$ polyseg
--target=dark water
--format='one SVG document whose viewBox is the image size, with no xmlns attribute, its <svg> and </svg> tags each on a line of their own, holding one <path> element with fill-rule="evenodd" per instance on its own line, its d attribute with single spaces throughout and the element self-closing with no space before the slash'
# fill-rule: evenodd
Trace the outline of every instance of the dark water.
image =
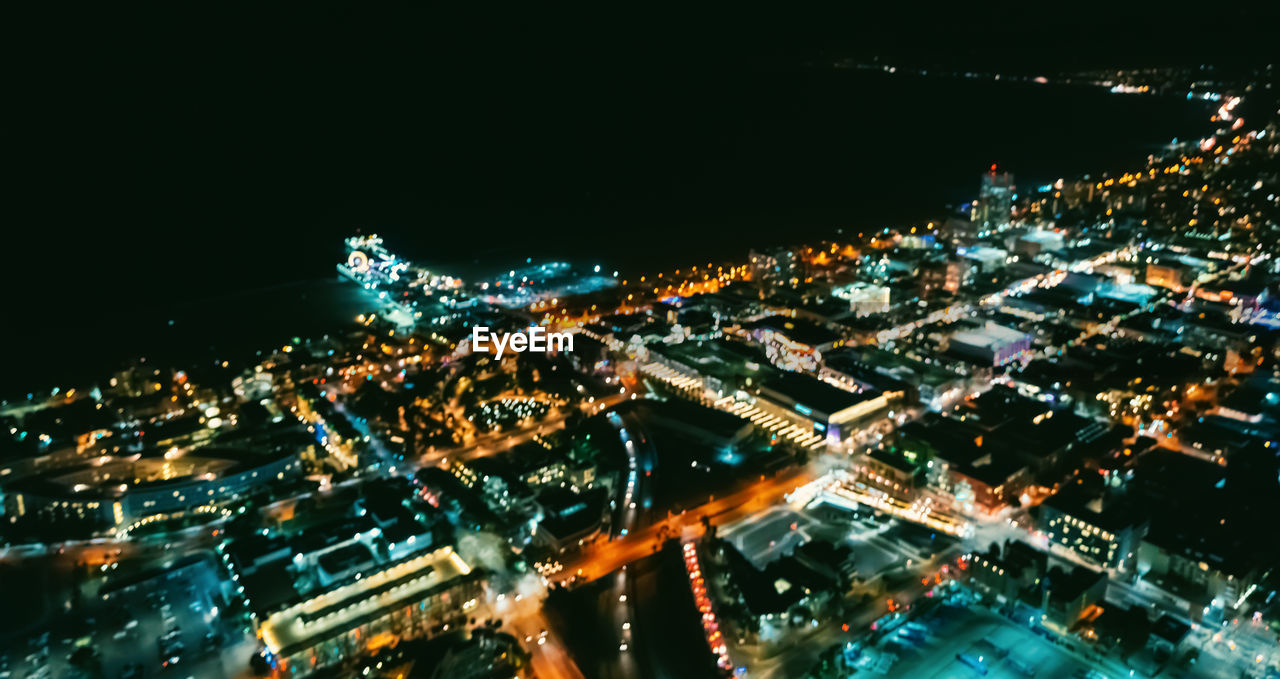
<svg viewBox="0 0 1280 679">
<path fill-rule="evenodd" d="M 194 350 L 211 359 L 243 358 L 250 352 L 283 345 L 297 338 L 316 336 L 334 329 L 335 324 L 354 320 L 356 316 L 375 307 L 358 286 L 334 276 L 249 291 L 236 292 L 210 299 L 175 306 L 164 317 L 144 318 L 142 337 L 154 338 L 153 343 L 138 346 L 163 357 L 180 356 L 183 351 Z"/>
<path fill-rule="evenodd" d="M 580 259 L 635 275 L 717 259 L 742 258 L 749 248 L 834 236 L 837 230 L 899 225 L 938 217 L 975 197 L 980 175 L 993 161 L 1015 174 L 1024 192 L 1062 177 L 1142 167 L 1148 155 L 1175 137 L 1198 136 L 1209 129 L 1207 104 L 1176 97 L 1113 95 L 1102 89 L 897 76 L 815 67 L 768 73 L 751 82 L 735 84 L 713 110 L 691 110 L 687 124 L 654 123 L 655 131 L 637 121 L 593 151 L 585 161 L 554 178 L 538 177 L 536 164 L 516 161 L 534 188 L 548 195 L 493 196 L 493 205 L 463 208 L 426 200 L 369 201 L 350 205 L 350 221 L 374 228 L 394 246 L 422 261 L 507 267 L 527 257 Z M 569 148 L 582 154 L 581 141 Z"/>
<path fill-rule="evenodd" d="M 247 164 L 240 174 L 204 178 L 198 201 L 181 194 L 158 207 L 144 207 L 151 194 L 114 209 L 122 227 L 98 233 L 57 273 L 79 281 L 76 293 L 39 299 L 46 287 L 27 283 L 34 322 L 5 337 L 19 346 L 0 386 L 2 395 L 76 381 L 130 356 L 157 355 L 205 359 L 254 351 L 331 327 L 368 308 L 354 286 L 337 284 L 332 267 L 342 254 L 341 239 L 357 231 L 381 233 L 390 248 L 423 263 L 457 273 L 516 266 L 526 258 L 576 260 L 631 275 L 745 256 L 747 249 L 834 236 L 837 229 L 856 230 L 935 219 L 975 195 L 980 173 L 994 161 L 1015 174 L 1023 191 L 1065 176 L 1141 167 L 1147 155 L 1172 138 L 1200 136 L 1209 128 L 1207 105 L 1177 97 L 1113 95 L 1101 89 L 882 75 L 810 65 L 709 75 L 658 102 L 609 91 L 574 95 L 576 107 L 556 107 L 532 95 L 518 112 L 482 124 L 444 117 L 411 127 L 412 111 L 389 121 L 390 131 L 325 127 L 318 141 L 326 159 L 294 158 L 285 166 Z M 404 145 L 370 150 L 355 140 L 371 134 L 370 146 L 392 139 Z M 130 229 L 135 209 L 158 227 Z M 41 251 L 58 251 L 57 243 L 41 243 Z"/>
<path fill-rule="evenodd" d="M 259 352 L 288 344 L 296 338 L 318 337 L 376 308 L 358 286 L 335 276 L 233 292 L 189 302 L 177 302 L 163 309 L 149 308 L 122 309 L 88 321 L 77 329 L 60 336 L 69 343 L 59 344 L 56 358 L 48 362 L 13 362 L 7 368 L 0 399 L 20 399 L 33 389 L 88 384 L 109 376 L 109 372 L 137 358 L 151 365 L 184 369 L 229 362 L 234 371 L 254 363 Z"/>
</svg>

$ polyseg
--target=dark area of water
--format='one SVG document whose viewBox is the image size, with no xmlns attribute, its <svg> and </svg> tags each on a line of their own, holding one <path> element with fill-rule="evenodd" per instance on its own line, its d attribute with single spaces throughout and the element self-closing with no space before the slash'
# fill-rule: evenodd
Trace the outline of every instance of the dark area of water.
<svg viewBox="0 0 1280 679">
<path fill-rule="evenodd" d="M 555 83 L 500 94 L 519 108 L 484 112 L 426 99 L 387 113 L 384 127 L 302 119 L 279 129 L 278 112 L 237 110 L 239 128 L 195 132 L 161 120 L 146 128 L 144 152 L 120 168 L 110 196 L 93 205 L 95 229 L 21 229 L 10 242 L 9 357 L 0 394 L 78 382 L 128 357 L 162 354 L 202 360 L 253 351 L 324 330 L 364 309 L 355 287 L 334 282 L 333 264 L 342 256 L 342 238 L 357 231 L 381 233 L 390 248 L 423 263 L 459 273 L 516 266 L 525 260 L 565 259 L 635 274 L 744 257 L 748 249 L 834 236 L 835 232 L 924 221 L 974 197 L 981 171 L 995 161 L 1014 173 L 1022 190 L 1075 174 L 1140 167 L 1149 153 L 1173 137 L 1199 136 L 1209 126 L 1206 104 L 1175 97 L 1109 95 L 1104 89 L 883 75 L 805 63 L 709 72 L 705 67 L 667 85 L 644 81 L 643 69 L 602 83 L 596 92 L 570 92 Z M 62 225 L 87 217 L 63 215 L 50 206 L 48 220 Z"/>
</svg>

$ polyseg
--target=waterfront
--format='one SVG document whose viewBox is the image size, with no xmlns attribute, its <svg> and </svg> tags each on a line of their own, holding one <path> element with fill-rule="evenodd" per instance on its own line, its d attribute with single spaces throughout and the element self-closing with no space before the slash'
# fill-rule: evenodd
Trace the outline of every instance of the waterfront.
<svg viewBox="0 0 1280 679">
<path fill-rule="evenodd" d="M 991 82 L 854 72 L 813 64 L 793 64 L 750 81 L 727 77 L 713 111 L 694 111 L 667 136 L 638 110 L 624 115 L 603 146 L 535 149 L 540 154 L 556 152 L 566 175 L 543 176 L 532 158 L 510 158 L 500 177 L 505 195 L 481 196 L 475 192 L 490 184 L 466 173 L 447 177 L 448 157 L 400 169 L 429 188 L 409 199 L 387 195 L 371 178 L 328 191 L 322 182 L 304 189 L 313 202 L 299 203 L 278 195 L 264 214 L 180 213 L 173 218 L 190 223 L 188 255 L 175 260 L 181 275 L 161 269 L 159 276 L 176 284 L 157 286 L 155 269 L 135 263 L 168 260 L 168 241 L 137 237 L 123 263 L 106 256 L 123 246 L 104 235 L 99 247 L 71 253 L 65 276 L 82 283 L 73 297 L 38 288 L 16 309 L 42 318 L 26 335 L 7 337 L 16 350 L 35 351 L 41 359 L 18 367 L 0 398 L 57 385 L 70 376 L 100 370 L 132 357 L 219 358 L 219 351 L 248 356 L 288 339 L 325 330 L 368 309 L 356 290 L 335 284 L 331 266 L 341 258 L 340 239 L 358 230 L 383 234 L 389 246 L 417 263 L 468 278 L 554 258 L 638 275 L 709 261 L 742 261 L 751 247 L 780 245 L 938 218 L 976 196 L 980 171 L 995 160 L 1016 173 L 1022 190 L 1076 174 L 1137 167 L 1164 142 L 1205 132 L 1207 105 L 1178 97 L 1110 94 L 1104 88 Z M 128 306 L 99 291 L 102 276 L 137 292 Z M 267 222 L 306 225 L 306 239 L 265 229 Z M 570 123 L 533 119 L 522 124 L 562 126 Z M 49 315 L 50 304 L 65 311 Z"/>
</svg>

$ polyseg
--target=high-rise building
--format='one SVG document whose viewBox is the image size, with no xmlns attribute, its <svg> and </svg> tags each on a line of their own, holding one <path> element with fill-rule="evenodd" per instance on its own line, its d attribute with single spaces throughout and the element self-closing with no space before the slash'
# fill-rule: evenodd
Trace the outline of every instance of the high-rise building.
<svg viewBox="0 0 1280 679">
<path fill-rule="evenodd" d="M 1003 229 L 1009 225 L 1016 190 L 1013 174 L 1006 172 L 997 172 L 997 164 L 992 164 L 989 171 L 983 175 L 978 199 L 973 210 L 972 221 L 981 230 L 992 230 Z"/>
</svg>

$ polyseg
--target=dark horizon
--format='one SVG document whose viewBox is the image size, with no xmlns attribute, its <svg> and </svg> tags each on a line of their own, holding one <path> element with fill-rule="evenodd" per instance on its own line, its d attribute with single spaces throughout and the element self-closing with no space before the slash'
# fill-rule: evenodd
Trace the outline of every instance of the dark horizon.
<svg viewBox="0 0 1280 679">
<path fill-rule="evenodd" d="M 123 307 L 157 312 L 214 295 L 279 284 L 327 271 L 339 237 L 359 231 L 387 233 L 424 261 L 446 263 L 481 240 L 480 252 L 509 241 L 521 248 L 520 230 L 654 228 L 673 237 L 699 232 L 707 240 L 739 233 L 743 223 L 764 244 L 781 230 L 795 241 L 850 228 L 944 216 L 947 204 L 972 199 L 979 168 L 1001 161 L 1022 177 L 1055 171 L 1032 159 L 1056 152 L 1020 144 L 1026 120 L 1010 120 L 1011 130 L 980 122 L 951 165 L 916 178 L 923 193 L 887 178 L 919 165 L 917 150 L 890 159 L 858 157 L 860 135 L 876 154 L 899 116 L 905 133 L 932 121 L 1037 116 L 1072 127 L 1098 124 L 1051 112 L 1049 98 L 1023 111 L 982 111 L 984 96 L 1020 101 L 1014 86 L 898 78 L 887 87 L 910 98 L 909 111 L 833 88 L 829 65 L 843 59 L 1051 74 L 1098 67 L 1212 63 L 1234 70 L 1261 65 L 1263 39 L 1225 54 L 1209 36 L 1167 49 L 1168 36 L 1186 31 L 1177 19 L 1116 10 L 1113 22 L 1133 30 L 1096 31 L 1092 17 L 1044 12 L 954 10 L 908 21 L 851 10 L 777 17 L 747 10 L 696 13 L 673 19 L 569 13 L 465 17 L 429 8 L 395 21 L 314 7 L 305 14 L 263 9 L 253 22 L 226 23 L 216 15 L 115 15 L 99 27 L 89 22 L 39 50 L 24 70 L 18 219 L 6 276 L 14 316 L 42 320 L 30 337 L 57 353 L 82 341 L 67 334 Z M 1056 154 L 1071 160 L 1055 174 L 1106 170 L 1143 158 L 1108 158 L 1099 167 L 1068 129 Z M 1115 134 L 1146 134 L 1139 120 L 1185 104 L 1145 100 Z M 594 246 L 566 241 L 563 249 L 540 240 L 539 256 L 571 257 Z M 978 95 L 929 101 L 929 92 L 959 92 L 962 85 Z M 719 253 L 694 239 L 696 260 Z M 1257 17 L 1234 30 L 1261 30 Z"/>
</svg>

